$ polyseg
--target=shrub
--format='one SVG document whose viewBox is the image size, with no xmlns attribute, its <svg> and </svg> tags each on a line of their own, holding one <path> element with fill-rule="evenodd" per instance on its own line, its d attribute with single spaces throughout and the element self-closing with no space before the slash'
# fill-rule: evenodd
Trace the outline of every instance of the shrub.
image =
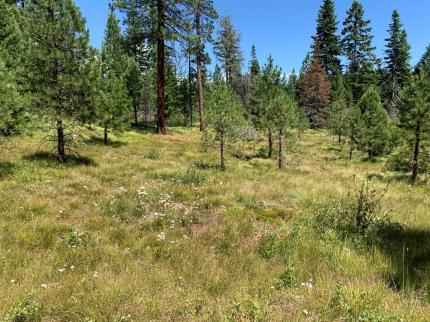
<svg viewBox="0 0 430 322">
<path fill-rule="evenodd" d="M 206 176 L 202 173 L 198 171 L 194 168 L 190 168 L 184 173 L 179 173 L 173 178 L 176 182 L 188 185 L 202 185 L 206 180 Z"/>
<path fill-rule="evenodd" d="M 23 301 L 17 306 L 11 309 L 4 319 L 5 322 L 38 322 L 42 321 L 41 312 L 41 307 L 38 303 L 31 301 L 28 298 Z"/>
<path fill-rule="evenodd" d="M 386 190 L 380 192 L 371 187 L 370 180 L 367 178 L 357 185 L 355 181 L 353 189 L 349 189 L 346 195 L 338 199 L 334 199 L 319 209 L 311 220 L 316 228 L 324 230 L 328 228 L 332 229 L 339 233 L 342 237 L 350 237 L 354 235 L 361 235 L 363 236 L 387 226 L 389 222 L 388 214 L 382 214 L 380 206 L 381 199 L 385 196 Z"/>
<path fill-rule="evenodd" d="M 89 243 L 90 239 L 90 234 L 87 232 L 82 232 L 80 233 L 76 231 L 69 231 L 68 235 L 67 236 L 67 243 L 68 247 L 73 248 L 87 247 Z"/>
<path fill-rule="evenodd" d="M 295 270 L 293 266 L 289 265 L 277 280 L 276 283 L 276 288 L 280 289 L 293 287 L 297 286 L 297 279 L 295 275 Z"/>
<path fill-rule="evenodd" d="M 412 153 L 411 149 L 407 145 L 403 145 L 396 148 L 390 156 L 388 160 L 387 167 L 389 170 L 402 172 L 407 173 L 411 172 L 413 166 Z M 429 151 L 423 148 L 420 159 L 418 163 L 419 173 L 427 173 L 430 169 L 430 155 Z"/>
</svg>

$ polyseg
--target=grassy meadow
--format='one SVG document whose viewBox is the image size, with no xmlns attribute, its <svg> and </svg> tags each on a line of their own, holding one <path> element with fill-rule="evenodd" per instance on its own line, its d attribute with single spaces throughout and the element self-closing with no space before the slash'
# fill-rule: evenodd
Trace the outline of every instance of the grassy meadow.
<svg viewBox="0 0 430 322">
<path fill-rule="evenodd" d="M 149 132 L 131 131 L 113 139 L 111 146 L 106 147 L 96 139 L 77 149 L 81 156 L 62 166 L 51 158 L 46 147 L 38 147 L 42 135 L 33 137 L 14 137 L 3 146 L 0 163 L 0 320 L 13 321 L 430 321 L 430 187 L 423 182 L 414 187 L 401 175 L 384 171 L 384 160 L 372 163 L 361 160 L 359 155 L 350 163 L 347 159 L 347 148 L 340 148 L 328 133 L 308 131 L 287 152 L 285 169 L 278 171 L 276 159 L 257 157 L 264 144 L 243 143 L 229 151 L 226 172 L 217 169 L 218 156 L 216 147 L 202 149 L 200 133 L 194 129 L 172 128 L 168 136 L 157 136 Z M 371 176 L 371 186 L 382 196 L 377 214 L 390 216 L 389 231 L 379 230 L 371 236 L 343 235 L 330 225 L 329 209 L 354 188 L 354 181 Z"/>
</svg>

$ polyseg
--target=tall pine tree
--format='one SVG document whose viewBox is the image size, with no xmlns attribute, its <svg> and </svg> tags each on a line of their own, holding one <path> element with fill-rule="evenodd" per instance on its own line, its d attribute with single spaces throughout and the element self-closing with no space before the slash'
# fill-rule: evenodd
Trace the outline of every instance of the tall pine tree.
<svg viewBox="0 0 430 322">
<path fill-rule="evenodd" d="M 340 37 L 336 34 L 338 22 L 335 13 L 335 6 L 333 0 L 324 0 L 323 4 L 320 9 L 317 20 L 317 27 L 316 34 L 313 38 L 315 43 L 319 44 L 319 57 L 321 65 L 326 71 L 329 76 L 333 76 L 337 72 L 341 71 L 341 66 L 339 57 L 341 53 L 340 42 Z"/>
<path fill-rule="evenodd" d="M 205 43 L 211 42 L 212 38 L 213 25 L 214 21 L 218 16 L 213 6 L 213 0 L 188 0 L 188 3 L 191 14 L 192 23 L 194 31 L 194 42 L 195 44 L 194 49 L 196 69 L 197 89 L 197 93 L 199 109 L 200 123 L 200 131 L 205 130 L 205 119 L 204 106 L 205 104 L 203 72 L 203 65 L 207 60 L 204 51 Z"/>
<path fill-rule="evenodd" d="M 25 20 L 25 31 L 30 43 L 29 53 L 26 58 L 27 76 L 27 81 L 32 92 L 34 110 L 40 117 L 47 118 L 51 125 L 53 120 L 56 133 L 57 149 L 57 155 L 60 162 L 66 162 L 66 144 L 72 137 L 71 133 L 66 133 L 66 121 L 76 118 L 84 100 L 82 96 L 83 90 L 87 76 L 85 66 L 90 62 L 88 44 L 89 38 L 84 19 L 72 0 L 41 0 L 30 2 L 24 6 Z"/>
<path fill-rule="evenodd" d="M 342 37 L 341 43 L 343 53 L 348 60 L 346 75 L 346 84 L 352 92 L 354 102 L 358 102 L 368 86 L 374 82 L 374 66 L 376 62 L 376 57 L 374 53 L 375 47 L 372 46 L 373 37 L 371 34 L 370 20 L 364 19 L 364 10 L 362 5 L 356 0 L 354 0 L 351 7 L 347 12 L 347 16 L 343 24 Z"/>
<path fill-rule="evenodd" d="M 411 155 L 411 165 L 412 181 L 415 182 L 422 169 L 423 155 L 430 138 L 430 77 L 424 70 L 420 70 L 418 74 L 411 79 L 402 93 L 401 98 L 401 106 L 399 118 L 400 118 L 399 125 L 406 133 L 405 137 L 407 145 L 409 149 L 408 154 Z"/>
<path fill-rule="evenodd" d="M 252 45 L 251 54 L 251 59 L 249 68 L 249 72 L 252 80 L 260 75 L 260 67 L 257 56 L 256 52 L 256 48 L 255 45 Z"/>
<path fill-rule="evenodd" d="M 383 98 L 386 108 L 391 115 L 396 115 L 398 111 L 400 98 L 400 92 L 410 73 L 410 67 L 409 63 L 410 57 L 410 47 L 407 41 L 407 36 L 406 31 L 402 28 L 402 24 L 400 20 L 400 16 L 396 9 L 392 14 L 392 21 L 389 27 L 389 38 L 386 39 L 385 61 L 385 65 L 383 87 Z"/>
<path fill-rule="evenodd" d="M 243 58 L 242 52 L 240 46 L 240 37 L 239 33 L 235 30 L 230 16 L 226 16 L 221 19 L 220 24 L 220 29 L 218 33 L 214 48 L 214 52 L 219 62 L 223 65 L 225 76 L 227 83 L 232 84 L 236 79 L 240 77 Z"/>
<path fill-rule="evenodd" d="M 130 108 L 130 102 L 127 91 L 126 83 L 128 71 L 130 67 L 130 61 L 126 55 L 122 36 L 118 21 L 112 8 L 108 18 L 101 55 L 101 97 L 98 114 L 98 123 L 104 128 L 104 142 L 106 146 L 109 142 L 108 134 L 110 130 L 119 130 L 123 129 L 129 118 Z"/>
</svg>

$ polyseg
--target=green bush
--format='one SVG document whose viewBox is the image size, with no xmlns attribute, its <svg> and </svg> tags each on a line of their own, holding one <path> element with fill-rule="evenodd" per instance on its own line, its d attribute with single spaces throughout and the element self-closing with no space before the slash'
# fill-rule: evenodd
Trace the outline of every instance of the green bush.
<svg viewBox="0 0 430 322">
<path fill-rule="evenodd" d="M 31 301 L 28 298 L 23 301 L 17 306 L 11 309 L 5 317 L 4 320 L 6 322 L 38 322 L 42 321 L 41 312 L 41 307 L 38 303 Z"/>
</svg>

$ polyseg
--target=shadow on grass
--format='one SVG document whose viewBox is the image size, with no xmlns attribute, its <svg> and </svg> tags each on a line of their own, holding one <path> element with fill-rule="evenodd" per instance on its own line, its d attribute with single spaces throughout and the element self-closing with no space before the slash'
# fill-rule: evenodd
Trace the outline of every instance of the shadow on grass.
<svg viewBox="0 0 430 322">
<path fill-rule="evenodd" d="M 406 228 L 399 225 L 392 224 L 379 232 L 378 237 L 380 241 L 377 245 L 380 250 L 389 260 L 391 265 L 386 277 L 388 285 L 395 290 L 424 290 L 427 295 L 430 290 L 430 230 L 424 229 Z"/>
<path fill-rule="evenodd" d="M 141 134 L 152 134 L 156 133 L 157 126 L 151 124 L 133 123 L 131 126 L 132 131 L 134 131 Z"/>
<path fill-rule="evenodd" d="M 0 180 L 5 178 L 5 177 L 9 176 L 13 173 L 15 169 L 15 165 L 13 163 L 5 161 L 1 161 L 3 162 L 0 162 Z"/>
<path fill-rule="evenodd" d="M 195 161 L 194 165 L 197 169 L 202 170 L 221 170 L 221 168 L 219 164 L 217 164 L 206 162 L 201 160 L 196 162 Z"/>
<path fill-rule="evenodd" d="M 86 144 L 92 145 L 103 146 L 117 148 L 127 145 L 129 143 L 122 141 L 115 141 L 109 140 L 109 144 L 107 145 L 104 144 L 104 142 L 103 138 L 97 137 L 92 137 L 84 142 L 88 143 Z"/>
<path fill-rule="evenodd" d="M 58 161 L 57 155 L 47 152 L 36 152 L 36 153 L 24 156 L 24 160 L 35 162 L 43 163 L 44 165 L 51 166 L 56 166 L 60 165 L 69 166 L 78 166 L 82 165 L 87 166 L 97 166 L 97 163 L 92 159 L 87 157 L 76 155 L 66 155 L 66 162 L 63 164 Z"/>
</svg>

